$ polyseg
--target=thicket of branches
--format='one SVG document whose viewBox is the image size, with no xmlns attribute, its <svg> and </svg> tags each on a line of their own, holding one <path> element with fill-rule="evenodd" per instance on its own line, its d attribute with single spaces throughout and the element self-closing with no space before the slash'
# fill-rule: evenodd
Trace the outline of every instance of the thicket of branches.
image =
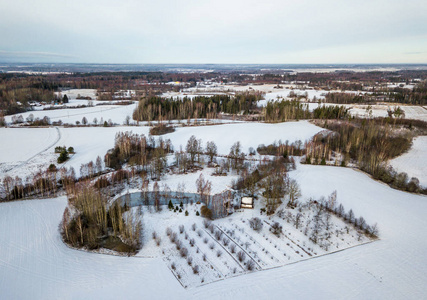
<svg viewBox="0 0 427 300">
<path fill-rule="evenodd" d="M 131 165 L 137 165 L 150 172 L 152 176 L 160 178 L 163 173 L 166 166 L 166 154 L 172 151 L 172 146 L 170 140 L 163 141 L 161 138 L 156 142 L 152 137 L 147 139 L 144 134 L 134 134 L 131 132 L 120 132 L 116 134 L 115 141 L 115 145 L 113 149 L 109 150 L 105 156 L 105 160 L 106 166 L 117 170 L 121 168 L 123 164 L 128 163 Z"/>
<path fill-rule="evenodd" d="M 261 155 L 269 155 L 282 156 L 286 158 L 290 155 L 291 156 L 300 156 L 305 154 L 305 150 L 301 141 L 302 140 L 299 140 L 295 142 L 290 144 L 289 141 L 285 141 L 283 144 L 280 140 L 278 143 L 274 142 L 273 144 L 267 145 L 262 144 L 257 147 L 257 152 Z"/>
<path fill-rule="evenodd" d="M 128 208 L 122 206 L 117 202 L 108 207 L 106 198 L 100 192 L 95 190 L 89 183 L 81 183 L 68 191 L 69 202 L 71 209 L 65 209 L 60 227 L 64 241 L 74 247 L 84 247 L 90 249 L 108 248 L 119 252 L 134 253 L 141 247 L 141 235 L 142 225 L 138 216 L 133 216 L 131 213 L 123 214 Z"/>
<path fill-rule="evenodd" d="M 351 122 L 328 122 L 323 125 L 335 133 L 326 136 L 320 135 L 315 136 L 312 142 L 306 144 L 306 163 L 315 163 L 324 162 L 332 159 L 332 153 L 339 154 L 342 158 L 341 165 L 344 166 L 350 162 L 354 162 L 365 172 L 397 189 L 413 192 L 419 192 L 426 193 L 427 189 L 421 189 L 418 179 L 414 178 L 409 179 L 407 173 L 397 173 L 392 167 L 387 166 L 387 162 L 391 159 L 400 155 L 409 150 L 412 142 L 412 136 L 406 133 L 398 133 L 386 122 L 380 123 L 376 120 L 355 120 Z"/>
</svg>

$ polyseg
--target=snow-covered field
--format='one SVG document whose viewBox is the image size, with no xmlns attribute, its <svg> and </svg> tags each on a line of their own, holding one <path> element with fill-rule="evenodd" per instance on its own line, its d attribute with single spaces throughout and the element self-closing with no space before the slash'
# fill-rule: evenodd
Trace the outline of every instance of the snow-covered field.
<svg viewBox="0 0 427 300">
<path fill-rule="evenodd" d="M 346 168 L 299 165 L 297 169 L 289 174 L 301 184 L 303 198 L 326 196 L 336 189 L 338 193 L 338 202 L 343 203 L 346 209 L 352 208 L 357 216 L 361 215 L 371 224 L 378 221 L 381 240 L 362 246 L 273 269 L 256 272 L 219 281 L 199 287 L 183 289 L 163 261 L 157 258 L 123 257 L 89 253 L 69 249 L 61 242 L 57 227 L 66 204 L 65 197 L 43 200 L 23 201 L 0 204 L 0 288 L 3 299 L 66 299 L 123 298 L 132 299 L 148 297 L 156 299 L 229 299 L 314 299 L 419 299 L 427 298 L 425 286 L 427 279 L 427 257 L 424 252 L 427 246 L 426 219 L 423 215 L 427 209 L 427 197 L 410 194 L 394 190 L 383 184 L 372 180 L 366 174 Z"/>
<path fill-rule="evenodd" d="M 49 117 L 52 122 L 56 122 L 61 120 L 64 124 L 76 124 L 76 121 L 82 122 L 83 117 L 86 117 L 88 124 L 94 124 L 95 117 L 98 124 L 111 120 L 114 124 L 123 124 L 127 116 L 129 116 L 131 125 L 136 122 L 132 120 L 133 112 L 137 105 L 137 103 L 129 105 L 102 105 L 90 107 L 78 108 L 71 108 L 48 110 L 36 110 L 23 113 L 14 116 L 22 115 L 25 120 L 31 113 L 35 118 L 39 118 L 41 119 L 46 116 Z M 12 121 L 12 116 L 5 116 L 6 122 L 11 123 Z"/>
<path fill-rule="evenodd" d="M 131 131 L 135 133 L 148 135 L 149 127 L 145 126 L 120 126 L 118 127 L 82 127 L 50 129 L 42 128 L 0 128 L 0 135 L 2 139 L 0 146 L 0 153 L 8 153 L 5 160 L 0 161 L 2 170 L 8 170 L 13 166 L 20 165 L 12 170 L 8 175 L 24 177 L 39 169 L 46 169 L 51 163 L 55 163 L 57 157 L 54 153 L 55 146 L 74 147 L 75 153 L 64 165 L 68 167 L 74 167 L 77 175 L 79 175 L 80 166 L 96 159 L 98 155 L 103 159 L 106 152 L 114 146 L 114 139 L 117 132 L 124 131 Z M 228 154 L 232 145 L 237 141 L 241 142 L 242 150 L 247 153 L 250 146 L 255 149 L 260 143 L 269 144 L 279 140 L 293 142 L 300 139 L 304 142 L 323 129 L 305 121 L 272 124 L 256 123 L 241 123 L 207 126 L 196 126 L 177 128 L 175 132 L 162 136 L 163 139 L 171 139 L 174 149 L 185 148 L 188 139 L 193 135 L 202 140 L 204 147 L 207 141 L 213 141 L 217 144 L 219 154 Z M 33 142 L 30 147 L 24 142 L 28 137 Z M 20 143 L 28 146 L 15 147 L 15 143 Z M 33 156 L 35 156 L 25 164 L 20 163 Z M 21 137 L 19 142 L 15 138 L 17 133 Z M 45 151 L 39 152 L 50 145 Z M 0 176 L 7 174 L 3 171 Z M 11 144 L 15 150 L 11 151 Z M 48 133 L 52 136 L 45 137 Z M 52 142 L 47 141 L 48 137 Z"/>
<path fill-rule="evenodd" d="M 370 117 L 387 117 L 388 115 L 387 110 L 389 109 L 394 110 L 398 106 L 405 112 L 405 118 L 418 120 L 427 121 L 427 108 L 420 106 L 393 105 L 389 104 L 377 105 L 371 105 L 372 114 L 370 115 L 367 109 L 369 105 L 357 104 L 341 104 L 325 103 L 321 103 L 320 105 L 333 106 L 337 105 L 342 106 L 340 105 L 350 108 L 350 113 L 351 115 L 363 118 Z M 318 107 L 319 105 L 318 103 L 309 103 L 309 108 L 311 111 Z"/>
<path fill-rule="evenodd" d="M 213 141 L 217 144 L 219 154 L 228 154 L 232 145 L 237 141 L 240 141 L 243 152 L 247 153 L 250 147 L 256 148 L 259 144 L 270 144 L 281 139 L 284 143 L 287 139 L 291 143 L 297 140 L 306 141 L 323 129 L 312 124 L 307 121 L 301 121 L 299 122 L 289 122 L 273 124 L 261 123 L 242 123 L 221 125 L 209 126 L 202 126 L 178 128 L 174 133 L 167 134 L 162 136 L 165 139 L 170 138 L 176 150 L 181 145 L 185 148 L 188 139 L 193 135 L 202 140 L 204 147 L 207 141 Z"/>
<path fill-rule="evenodd" d="M 391 166 L 399 172 L 405 172 L 408 174 L 409 178 L 414 177 L 418 178 L 422 186 L 427 186 L 427 136 L 419 136 L 414 139 L 411 149 L 406 153 L 390 161 Z"/>
<path fill-rule="evenodd" d="M 421 106 L 412 106 L 400 105 L 401 109 L 405 112 L 405 119 L 414 119 L 418 120 L 427 121 L 427 109 Z M 388 117 L 387 110 L 389 109 L 393 110 L 398 105 L 372 105 L 372 117 Z M 369 114 L 367 110 L 368 105 L 346 105 L 347 107 L 351 107 L 350 114 L 361 117 L 369 117 Z"/>
<path fill-rule="evenodd" d="M 55 128 L 40 128 L 36 129 L 30 128 L 0 128 L 0 136 L 2 141 L 0 145 L 0 177 L 8 172 L 22 172 L 22 169 L 27 169 L 31 165 L 38 164 L 33 161 L 41 161 L 46 165 L 51 159 L 46 157 L 46 153 L 53 152 L 50 148 L 54 146 L 60 139 L 59 130 Z"/>
</svg>

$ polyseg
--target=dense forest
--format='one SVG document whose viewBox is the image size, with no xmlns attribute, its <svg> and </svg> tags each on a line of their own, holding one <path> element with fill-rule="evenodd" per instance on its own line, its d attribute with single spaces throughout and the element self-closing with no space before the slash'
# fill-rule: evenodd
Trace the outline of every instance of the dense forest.
<svg viewBox="0 0 427 300">
<path fill-rule="evenodd" d="M 219 113 L 234 114 L 242 113 L 247 114 L 255 113 L 257 108 L 256 105 L 257 101 L 261 99 L 261 93 L 240 93 L 233 96 L 226 95 L 202 96 L 198 96 L 193 98 L 185 97 L 178 100 L 173 98 L 151 97 L 140 100 L 138 107 L 133 114 L 133 118 L 139 121 L 168 120 L 172 120 L 176 119 L 181 120 L 189 118 L 208 118 L 213 119 L 217 118 Z"/>
</svg>

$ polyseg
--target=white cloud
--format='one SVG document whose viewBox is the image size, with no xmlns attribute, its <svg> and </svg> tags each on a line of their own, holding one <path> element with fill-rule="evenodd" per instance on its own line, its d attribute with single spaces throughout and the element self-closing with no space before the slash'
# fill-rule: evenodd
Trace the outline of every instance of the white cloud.
<svg viewBox="0 0 427 300">
<path fill-rule="evenodd" d="M 336 59 L 348 62 L 372 62 L 386 58 L 392 62 L 427 62 L 426 49 L 424 39 L 427 33 L 427 20 L 425 16 L 427 2 L 419 0 L 407 1 L 366 0 L 354 1 L 322 0 L 281 1 L 227 0 L 208 1 L 204 0 L 170 1 L 127 0 L 121 1 L 87 1 L 80 0 L 70 1 L 42 0 L 30 2 L 26 0 L 0 0 L 0 50 L 14 52 L 57 53 L 51 57 L 54 61 L 137 63 L 203 63 L 207 62 L 286 63 L 322 62 Z M 378 55 L 385 51 L 394 54 L 388 56 Z M 390 51 L 389 45 L 402 51 Z M 49 56 L 39 56 L 48 61 Z M 407 52 L 419 53 L 410 56 Z"/>
</svg>

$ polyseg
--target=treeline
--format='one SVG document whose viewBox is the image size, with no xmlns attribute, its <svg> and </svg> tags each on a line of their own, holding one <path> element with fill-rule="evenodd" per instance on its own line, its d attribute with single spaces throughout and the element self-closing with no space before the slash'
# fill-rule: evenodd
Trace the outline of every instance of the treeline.
<svg viewBox="0 0 427 300">
<path fill-rule="evenodd" d="M 40 89 L 36 88 L 15 88 L 9 89 L 3 85 L 4 86 L 0 85 L 0 111 L 3 111 L 3 115 L 9 115 L 24 112 L 28 110 L 30 101 L 49 102 L 54 99 L 54 95 L 53 91 Z"/>
<path fill-rule="evenodd" d="M 263 117 L 266 122 L 283 122 L 291 120 L 310 119 L 343 119 L 349 116 L 348 109 L 343 106 L 320 106 L 313 110 L 313 112 L 310 112 L 308 104 L 302 103 L 297 100 L 283 100 L 281 101 L 269 101 L 263 111 Z"/>
<path fill-rule="evenodd" d="M 62 221 L 60 226 L 62 235 L 64 241 L 74 247 L 93 249 L 105 248 L 130 254 L 135 253 L 141 246 L 141 239 L 142 225 L 138 215 L 134 216 L 131 212 L 125 213 L 128 209 L 126 206 L 122 207 L 117 201 L 109 207 L 107 200 L 103 194 L 96 190 L 88 182 L 84 182 L 68 189 L 69 204 L 71 209 L 67 207 L 64 212 Z"/>
<path fill-rule="evenodd" d="M 164 83 L 171 81 L 176 81 L 189 82 L 194 86 L 196 81 L 200 81 L 217 76 L 217 74 L 188 74 L 153 72 L 106 72 L 102 73 L 87 73 L 36 75 L 22 74 L 0 74 L 0 112 L 4 115 L 10 115 L 26 111 L 30 108 L 29 101 L 48 102 L 56 100 L 54 92 L 64 89 L 97 89 L 110 95 L 113 95 L 115 91 L 133 89 L 137 86 L 142 95 L 152 95 L 172 89 L 170 85 Z M 112 100 L 111 96 L 106 100 Z"/>
<path fill-rule="evenodd" d="M 133 118 L 138 121 L 169 120 L 177 119 L 181 120 L 189 118 L 208 118 L 213 119 L 217 118 L 219 113 L 235 114 L 242 113 L 247 114 L 254 113 L 256 109 L 256 102 L 262 98 L 261 93 L 240 93 L 233 96 L 225 95 L 215 95 L 210 97 L 206 96 L 198 96 L 193 98 L 185 97 L 181 99 L 154 97 L 150 97 L 142 99 L 133 114 Z"/>
<path fill-rule="evenodd" d="M 282 143 L 282 141 L 276 142 L 272 143 L 274 144 L 266 145 L 262 144 L 257 147 L 257 151 L 260 155 L 264 155 L 283 156 L 284 158 L 288 158 L 288 156 L 300 156 L 305 154 L 305 149 L 301 140 L 299 140 L 293 143 L 289 143 L 288 139 L 285 143 Z"/>
<path fill-rule="evenodd" d="M 361 104 L 371 102 L 372 99 L 366 94 L 346 93 L 338 92 L 335 92 L 331 93 L 326 93 L 324 102 L 326 103 L 345 104 L 354 104 L 358 103 Z"/>
<path fill-rule="evenodd" d="M 355 93 L 351 93 L 335 92 L 326 94 L 324 102 L 328 103 L 345 104 L 362 104 L 378 102 L 379 101 L 384 102 L 399 103 L 417 105 L 427 105 L 427 81 L 423 81 L 416 84 L 412 90 L 406 88 L 396 87 L 392 89 L 379 87 L 372 93 L 358 94 L 356 90 Z"/>
<path fill-rule="evenodd" d="M 33 175 L 26 178 L 22 178 L 18 176 L 14 177 L 6 175 L 0 183 L 0 200 L 9 201 L 23 199 L 36 196 L 47 197 L 55 196 L 60 188 L 74 184 L 76 180 L 75 172 L 73 168 L 68 169 L 62 168 L 59 170 L 54 166 L 43 171 L 39 171 Z"/>
</svg>

